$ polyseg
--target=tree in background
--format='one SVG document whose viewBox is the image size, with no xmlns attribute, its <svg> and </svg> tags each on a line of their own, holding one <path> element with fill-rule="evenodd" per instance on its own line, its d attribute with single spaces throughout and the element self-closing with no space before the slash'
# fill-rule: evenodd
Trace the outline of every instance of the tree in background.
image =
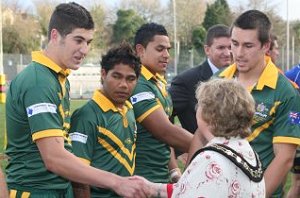
<svg viewBox="0 0 300 198">
<path fill-rule="evenodd" d="M 140 16 L 133 10 L 132 9 L 126 10 L 122 10 L 122 9 L 117 11 L 117 19 L 114 25 L 113 26 L 113 31 L 111 43 L 114 44 L 118 44 L 124 41 L 126 41 L 132 44 L 134 39 L 135 33 L 140 26 L 145 23 L 145 20 Z"/>
<path fill-rule="evenodd" d="M 26 13 L 18 9 L 13 10 L 15 7 L 10 8 L 4 5 L 3 13 L 8 15 L 5 20 L 3 20 L 2 34 L 3 40 L 3 53 L 16 53 L 29 54 L 33 50 L 39 48 L 40 42 L 40 33 L 39 28 L 37 22 L 33 16 Z M 11 12 L 14 15 L 10 15 Z"/>
<path fill-rule="evenodd" d="M 105 20 L 105 16 L 106 14 L 104 8 L 99 4 L 95 4 L 91 7 L 90 12 L 93 18 L 95 26 L 95 30 L 93 42 L 91 43 L 92 47 L 92 49 L 102 49 L 107 47 L 105 46 L 109 43 L 105 41 L 109 40 L 107 38 L 107 36 L 104 22 Z"/>
<path fill-rule="evenodd" d="M 192 35 L 192 40 L 193 46 L 200 55 L 203 55 L 204 51 L 203 46 L 204 48 L 204 42 L 206 34 L 206 31 L 204 27 L 202 26 L 198 26 L 193 30 Z"/>
<path fill-rule="evenodd" d="M 231 11 L 228 4 L 226 0 L 217 0 L 212 4 L 207 6 L 206 12 L 205 13 L 205 17 L 203 23 L 203 27 L 207 30 L 212 26 L 218 24 L 230 25 L 232 22 L 233 17 L 232 16 Z"/>
<path fill-rule="evenodd" d="M 131 9 L 133 10 L 147 22 L 151 22 L 164 23 L 167 17 L 166 10 L 166 8 L 162 6 L 161 1 L 157 0 L 127 0 L 125 1 L 121 1 L 120 8 L 124 9 L 122 10 L 127 10 Z"/>
<path fill-rule="evenodd" d="M 47 0 L 41 2 L 37 0 L 33 1 L 36 8 L 37 15 L 36 19 L 39 25 L 40 30 L 41 34 L 41 48 L 45 48 L 48 40 L 47 36 L 48 32 L 48 26 L 51 14 L 54 11 L 55 5 Z"/>
</svg>

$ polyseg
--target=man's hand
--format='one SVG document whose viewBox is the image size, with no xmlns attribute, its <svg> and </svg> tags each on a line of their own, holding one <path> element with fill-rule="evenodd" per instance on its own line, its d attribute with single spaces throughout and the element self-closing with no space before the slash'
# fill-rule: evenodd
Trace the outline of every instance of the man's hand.
<svg viewBox="0 0 300 198">
<path fill-rule="evenodd" d="M 130 198 L 144 198 L 148 197 L 146 191 L 145 193 L 146 188 L 145 186 L 149 185 L 147 180 L 141 177 L 134 176 L 132 177 L 121 177 L 121 179 L 113 190 L 118 194 L 123 197 Z"/>
</svg>

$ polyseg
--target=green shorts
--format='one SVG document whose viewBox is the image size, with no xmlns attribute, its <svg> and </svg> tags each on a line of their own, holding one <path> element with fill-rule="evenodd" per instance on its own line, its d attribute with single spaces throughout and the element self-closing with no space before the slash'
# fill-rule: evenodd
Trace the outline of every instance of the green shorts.
<svg viewBox="0 0 300 198">
<path fill-rule="evenodd" d="M 70 185 L 67 189 L 63 190 L 39 190 L 31 189 L 27 191 L 23 190 L 9 189 L 9 197 L 12 198 L 72 198 L 74 197 L 73 194 L 72 186 Z"/>
</svg>

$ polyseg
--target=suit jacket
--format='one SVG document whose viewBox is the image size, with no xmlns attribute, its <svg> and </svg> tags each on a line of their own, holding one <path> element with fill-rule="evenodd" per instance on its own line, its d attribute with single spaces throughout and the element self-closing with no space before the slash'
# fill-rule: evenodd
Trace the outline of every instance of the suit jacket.
<svg viewBox="0 0 300 198">
<path fill-rule="evenodd" d="M 196 88 L 200 81 L 207 81 L 213 74 L 207 60 L 205 62 L 198 66 L 187 70 L 183 72 L 178 75 L 172 80 L 171 85 L 169 89 L 169 92 L 171 96 L 173 104 L 173 116 L 177 115 L 182 126 L 184 128 L 192 133 L 194 133 L 197 128 L 196 113 L 196 109 L 195 109 L 197 102 L 195 95 Z"/>
</svg>

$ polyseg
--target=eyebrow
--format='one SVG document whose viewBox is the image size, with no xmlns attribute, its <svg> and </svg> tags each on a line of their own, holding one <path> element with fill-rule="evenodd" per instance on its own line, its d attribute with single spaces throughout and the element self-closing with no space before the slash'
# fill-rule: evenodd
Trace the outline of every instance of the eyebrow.
<svg viewBox="0 0 300 198">
<path fill-rule="evenodd" d="M 76 39 L 86 40 L 88 42 L 88 43 L 92 41 L 94 39 L 91 39 L 87 40 L 83 37 L 79 35 L 75 35 L 77 36 L 72 37 Z"/>
<path fill-rule="evenodd" d="M 245 43 L 241 43 L 243 45 L 254 44 L 253 42 L 243 42 Z M 238 40 L 232 39 L 230 40 L 237 43 L 239 43 L 241 42 L 236 41 Z"/>
<path fill-rule="evenodd" d="M 158 48 L 171 49 L 173 47 L 170 47 L 172 46 L 168 47 L 164 45 L 161 44 L 156 47 Z"/>
</svg>

